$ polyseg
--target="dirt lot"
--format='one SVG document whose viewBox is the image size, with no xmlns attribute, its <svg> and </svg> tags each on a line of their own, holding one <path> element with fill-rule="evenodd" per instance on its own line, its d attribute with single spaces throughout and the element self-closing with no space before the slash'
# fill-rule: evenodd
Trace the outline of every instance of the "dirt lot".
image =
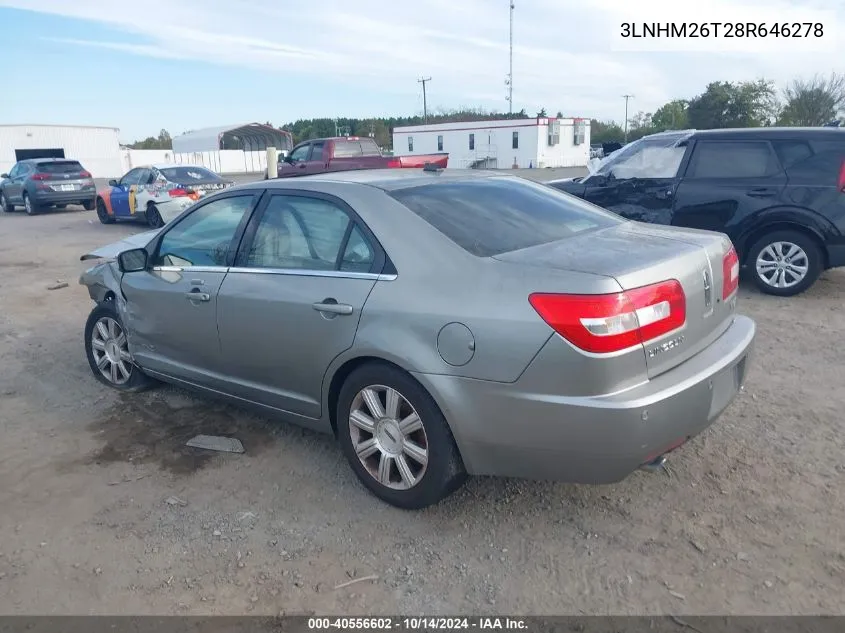
<svg viewBox="0 0 845 633">
<path fill-rule="evenodd" d="M 780 614 L 845 613 L 845 506 L 843 502 L 845 381 L 841 345 L 845 321 L 845 271 L 827 272 L 808 294 L 792 300 L 767 297 L 746 286 L 741 290 L 741 311 L 757 319 L 760 334 L 746 389 L 715 426 L 672 456 L 671 475 L 637 473 L 618 485 L 596 487 L 477 478 L 442 505 L 419 513 L 402 512 L 378 502 L 357 483 L 331 438 L 310 433 L 168 387 L 136 396 L 121 396 L 100 386 L 91 376 L 83 353 L 82 328 L 92 304 L 77 279 L 85 265 L 77 259 L 85 251 L 141 229 L 123 224 L 102 226 L 93 212 L 70 210 L 34 218 L 17 213 L 0 217 L 0 555 L 0 613 L 108 614 L 377 613 L 453 613 Z M 244 442 L 246 454 L 203 456 L 183 447 L 185 441 L 197 432 L 233 434 Z M 338 584 L 371 574 L 379 578 L 335 589 Z M 56 279 L 70 282 L 67 288 L 46 290 Z"/>
</svg>

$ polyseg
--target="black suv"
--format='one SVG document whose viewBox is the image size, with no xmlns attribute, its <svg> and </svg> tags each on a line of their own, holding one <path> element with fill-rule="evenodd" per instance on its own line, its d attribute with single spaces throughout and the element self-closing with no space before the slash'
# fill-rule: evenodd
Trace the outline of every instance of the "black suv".
<svg viewBox="0 0 845 633">
<path fill-rule="evenodd" d="M 761 128 L 666 132 L 648 136 L 630 144 L 603 160 L 596 171 L 585 178 L 550 181 L 551 186 L 585 199 L 631 220 L 725 232 L 732 239 L 743 265 L 763 292 L 781 296 L 793 296 L 809 288 L 824 269 L 845 266 L 845 129 L 823 128 Z"/>
</svg>

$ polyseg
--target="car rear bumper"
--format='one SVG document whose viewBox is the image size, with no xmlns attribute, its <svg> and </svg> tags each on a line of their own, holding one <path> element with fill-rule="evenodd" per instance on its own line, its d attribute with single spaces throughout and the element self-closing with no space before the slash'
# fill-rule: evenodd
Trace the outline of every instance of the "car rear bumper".
<svg viewBox="0 0 845 633">
<path fill-rule="evenodd" d="M 616 394 L 587 397 L 566 397 L 532 392 L 520 383 L 497 383 L 442 375 L 416 374 L 434 396 L 449 421 L 468 471 L 472 474 L 558 480 L 576 483 L 612 483 L 623 479 L 636 469 L 682 444 L 708 427 L 732 401 L 743 383 L 756 332 L 756 323 L 747 317 L 737 316 L 729 328 L 707 348 L 679 366 L 643 384 Z"/>
<path fill-rule="evenodd" d="M 37 190 L 33 192 L 33 200 L 38 204 L 44 205 L 49 204 L 70 204 L 86 202 L 94 202 L 96 195 L 96 189 L 80 190 L 69 192 L 41 191 Z"/>
</svg>

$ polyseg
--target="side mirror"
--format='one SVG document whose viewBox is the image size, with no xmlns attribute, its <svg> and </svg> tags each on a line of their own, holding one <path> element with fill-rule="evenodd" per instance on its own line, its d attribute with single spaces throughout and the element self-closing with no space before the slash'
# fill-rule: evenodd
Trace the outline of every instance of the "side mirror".
<svg viewBox="0 0 845 633">
<path fill-rule="evenodd" d="M 122 273 L 140 272 L 146 270 L 147 266 L 148 254 L 146 250 L 141 248 L 124 251 L 120 253 L 117 258 L 119 268 Z"/>
<path fill-rule="evenodd" d="M 118 181 L 113 179 L 108 181 L 108 185 L 112 187 L 116 187 L 119 186 Z"/>
<path fill-rule="evenodd" d="M 4 178 L 5 179 L 9 178 L 9 174 L 5 173 L 1 174 L 0 173 L 0 178 Z"/>
</svg>

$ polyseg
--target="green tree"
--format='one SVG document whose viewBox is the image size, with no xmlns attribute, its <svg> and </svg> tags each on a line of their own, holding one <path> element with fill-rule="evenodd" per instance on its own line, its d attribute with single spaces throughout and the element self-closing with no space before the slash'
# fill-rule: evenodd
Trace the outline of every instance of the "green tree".
<svg viewBox="0 0 845 633">
<path fill-rule="evenodd" d="M 687 111 L 689 127 L 699 129 L 757 127 L 769 125 L 775 120 L 778 112 L 778 105 L 774 87 L 772 82 L 761 79 L 756 81 L 735 83 L 727 82 L 712 82 L 703 93 L 690 100 Z"/>
<path fill-rule="evenodd" d="M 541 108 L 541 110 L 537 112 L 537 117 L 547 117 L 546 109 L 545 108 Z"/>
<path fill-rule="evenodd" d="M 792 81 L 784 91 L 784 98 L 786 102 L 778 121 L 780 125 L 795 126 L 820 126 L 834 119 L 845 107 L 845 76 L 834 73 L 828 78 L 817 75 L 808 80 L 798 79 Z"/>
<path fill-rule="evenodd" d="M 655 131 L 676 130 L 686 129 L 689 127 L 688 114 L 688 100 L 678 99 L 669 102 L 658 108 L 652 116 L 652 125 Z"/>
<path fill-rule="evenodd" d="M 600 121 L 593 119 L 590 126 L 590 133 L 591 143 L 595 144 L 599 144 L 611 142 L 622 142 L 624 137 L 624 131 L 622 127 L 613 121 Z"/>
</svg>

